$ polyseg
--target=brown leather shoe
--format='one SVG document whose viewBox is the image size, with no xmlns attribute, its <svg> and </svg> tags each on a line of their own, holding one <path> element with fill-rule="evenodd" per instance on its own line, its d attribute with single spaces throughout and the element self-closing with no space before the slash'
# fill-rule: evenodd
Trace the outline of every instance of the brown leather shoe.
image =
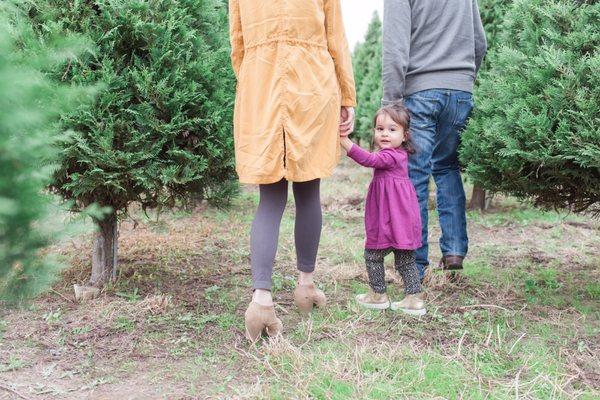
<svg viewBox="0 0 600 400">
<path fill-rule="evenodd" d="M 313 284 L 307 285 L 298 285 L 294 291 L 294 301 L 299 310 L 303 313 L 307 313 L 312 312 L 313 306 L 322 307 L 326 306 L 326 297 L 324 293 Z"/>
<path fill-rule="evenodd" d="M 440 266 L 443 270 L 448 271 L 454 271 L 463 269 L 463 261 L 464 257 L 456 255 L 447 255 L 442 257 L 440 261 Z"/>
<path fill-rule="evenodd" d="M 246 337 L 250 342 L 256 342 L 261 336 L 264 333 L 271 337 L 281 334 L 283 327 L 281 320 L 276 317 L 274 306 L 265 306 L 251 301 L 245 313 Z"/>
</svg>

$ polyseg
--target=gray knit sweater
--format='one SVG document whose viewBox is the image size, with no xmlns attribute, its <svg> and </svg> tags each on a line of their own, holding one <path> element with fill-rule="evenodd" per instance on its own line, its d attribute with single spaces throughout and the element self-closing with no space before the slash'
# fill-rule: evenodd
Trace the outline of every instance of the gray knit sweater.
<svg viewBox="0 0 600 400">
<path fill-rule="evenodd" d="M 474 80 L 487 50 L 487 43 L 478 8 L 477 0 L 385 0 L 384 7 L 383 36 L 383 104 L 388 104 L 416 92 L 434 88 L 459 90 L 472 92 Z"/>
</svg>

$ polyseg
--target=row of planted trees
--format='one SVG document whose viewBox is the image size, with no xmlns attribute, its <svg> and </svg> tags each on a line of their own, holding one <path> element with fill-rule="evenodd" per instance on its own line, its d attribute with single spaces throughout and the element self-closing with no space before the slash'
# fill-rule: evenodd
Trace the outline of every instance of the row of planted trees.
<svg viewBox="0 0 600 400">
<path fill-rule="evenodd" d="M 49 242 L 49 234 L 41 229 L 53 196 L 59 195 L 73 212 L 87 212 L 99 227 L 93 245 L 91 285 L 101 286 L 116 273 L 118 220 L 126 215 L 130 204 L 137 203 L 144 209 L 160 209 L 202 200 L 218 203 L 227 202 L 235 192 L 231 119 L 235 83 L 229 64 L 226 3 L 222 0 L 105 0 L 89 1 L 41 0 L 25 1 L 11 0 L 0 3 L 0 243 L 0 300 L 13 301 L 35 294 L 45 287 L 53 274 L 55 264 L 48 260 L 37 261 L 37 251 Z"/>
<path fill-rule="evenodd" d="M 92 285 L 100 286 L 115 274 L 117 255 L 117 220 L 126 215 L 130 203 L 159 209 L 204 199 L 218 203 L 226 202 L 235 193 L 231 120 L 235 80 L 229 67 L 225 0 L 99 0 L 91 1 L 43 0 L 7 0 L 0 2 L 0 300 L 14 300 L 37 293 L 48 284 L 57 264 L 37 257 L 38 250 L 47 245 L 53 232 L 46 229 L 45 217 L 53 203 L 51 195 L 60 195 L 73 211 L 88 213 L 99 227 L 93 246 Z M 469 176 L 487 190 L 505 192 L 549 208 L 600 211 L 600 54 L 600 2 L 588 0 L 478 0 L 491 47 L 476 90 L 477 108 L 463 138 L 461 156 Z M 354 61 L 358 95 L 357 136 L 369 141 L 371 118 L 381 99 L 381 23 L 377 16 L 372 22 L 364 43 L 355 48 Z"/>
<path fill-rule="evenodd" d="M 478 0 L 488 40 L 489 50 L 475 89 L 476 109 L 462 138 L 461 159 L 468 177 L 475 183 L 475 194 L 481 195 L 481 191 L 501 192 L 531 201 L 540 207 L 600 213 L 600 73 L 600 2 L 591 0 Z M 358 90 L 357 136 L 369 141 L 372 110 L 379 106 L 381 95 L 381 22 L 376 14 L 370 25 L 365 41 L 357 46 L 354 53 L 354 64 Z"/>
</svg>

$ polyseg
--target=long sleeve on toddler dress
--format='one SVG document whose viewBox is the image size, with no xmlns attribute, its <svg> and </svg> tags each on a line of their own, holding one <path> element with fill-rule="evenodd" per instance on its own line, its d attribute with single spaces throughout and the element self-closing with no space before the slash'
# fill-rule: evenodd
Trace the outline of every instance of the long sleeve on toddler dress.
<svg viewBox="0 0 600 400">
<path fill-rule="evenodd" d="M 371 153 L 361 148 L 360 146 L 353 144 L 347 155 L 359 164 L 366 167 L 378 169 L 390 169 L 399 167 L 405 152 L 399 152 L 395 149 L 384 149 L 378 152 Z"/>
</svg>

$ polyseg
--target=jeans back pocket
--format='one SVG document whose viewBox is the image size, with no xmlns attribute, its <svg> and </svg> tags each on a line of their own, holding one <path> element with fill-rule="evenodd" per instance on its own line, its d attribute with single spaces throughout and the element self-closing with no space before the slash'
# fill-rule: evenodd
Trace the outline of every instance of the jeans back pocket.
<svg viewBox="0 0 600 400">
<path fill-rule="evenodd" d="M 461 97 L 457 98 L 457 106 L 454 123 L 452 124 L 460 130 L 463 130 L 466 126 L 469 119 L 474 106 L 472 95 L 467 96 L 469 97 Z"/>
<path fill-rule="evenodd" d="M 417 93 L 409 96 L 405 99 L 405 103 L 411 114 L 411 128 L 422 129 L 428 129 L 436 125 L 442 106 L 441 100 L 433 97 L 426 97 Z"/>
</svg>

